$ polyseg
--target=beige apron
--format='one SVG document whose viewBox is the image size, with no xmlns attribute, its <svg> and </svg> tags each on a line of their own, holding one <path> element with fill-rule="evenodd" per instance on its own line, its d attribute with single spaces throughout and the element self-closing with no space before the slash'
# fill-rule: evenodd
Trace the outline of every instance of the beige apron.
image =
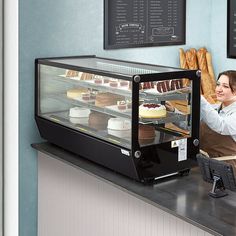
<svg viewBox="0 0 236 236">
<path fill-rule="evenodd" d="M 236 155 L 236 143 L 232 138 L 230 135 L 222 135 L 216 132 L 211 129 L 203 122 L 201 122 L 200 129 L 200 149 L 208 153 L 211 158 L 214 157 L 229 156 Z M 236 160 L 228 160 L 224 162 L 226 162 L 232 164 L 235 169 L 236 167 Z"/>
</svg>

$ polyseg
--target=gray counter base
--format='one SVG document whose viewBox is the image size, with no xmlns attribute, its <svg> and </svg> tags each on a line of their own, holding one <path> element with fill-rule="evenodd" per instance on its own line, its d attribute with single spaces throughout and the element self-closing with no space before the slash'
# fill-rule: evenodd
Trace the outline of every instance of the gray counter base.
<svg viewBox="0 0 236 236">
<path fill-rule="evenodd" d="M 149 203 L 145 206 L 154 206 L 151 210 L 146 212 L 146 217 L 151 220 L 156 218 L 151 217 L 150 212 L 155 210 L 160 210 L 168 214 L 173 216 L 182 221 L 187 222 L 200 230 L 201 229 L 201 235 L 207 235 L 211 234 L 216 235 L 224 235 L 228 236 L 232 235 L 236 235 L 236 193 L 229 191 L 229 195 L 220 199 L 213 199 L 208 196 L 208 192 L 211 188 L 211 185 L 202 181 L 198 168 L 191 170 L 190 175 L 183 177 L 170 177 L 159 181 L 153 185 L 145 185 L 109 170 L 66 151 L 51 144 L 47 143 L 41 143 L 31 145 L 41 153 L 46 154 L 44 157 L 51 157 L 63 161 L 63 166 L 72 166 L 78 170 L 91 176 L 96 183 L 96 179 L 101 183 L 105 183 L 119 190 L 126 193 L 130 196 L 133 195 L 137 199 L 142 200 L 143 204 Z M 43 194 L 47 192 L 43 187 L 42 182 L 39 177 L 39 193 Z M 57 184 L 61 184 L 60 183 L 60 172 L 57 178 Z M 51 171 L 49 168 L 47 173 L 53 173 L 53 166 L 51 166 Z M 190 235 L 200 235 L 200 231 Z M 109 196 L 107 196 L 107 200 L 109 203 Z M 137 228 L 140 223 L 141 222 L 137 222 Z M 41 170 L 46 169 L 45 165 Z M 170 224 L 170 226 L 166 225 L 166 227 L 172 227 Z M 169 235 L 167 234 L 159 234 L 162 235 Z M 64 173 L 62 169 L 61 174 Z M 39 213 L 40 211 L 40 204 L 39 206 Z M 41 173 L 39 169 L 39 174 Z M 153 234 L 145 234 L 149 235 Z"/>
</svg>

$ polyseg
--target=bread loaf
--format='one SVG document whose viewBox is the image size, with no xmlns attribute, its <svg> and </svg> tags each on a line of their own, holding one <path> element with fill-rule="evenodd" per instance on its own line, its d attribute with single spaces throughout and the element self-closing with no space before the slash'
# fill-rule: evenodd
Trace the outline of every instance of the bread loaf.
<svg viewBox="0 0 236 236">
<path fill-rule="evenodd" d="M 214 104 L 217 102 L 216 96 L 215 92 L 214 94 L 209 94 L 208 96 L 204 96 L 209 103 Z"/>
<path fill-rule="evenodd" d="M 206 52 L 207 52 L 206 48 L 200 48 L 197 52 L 197 57 L 199 69 L 203 72 L 208 72 L 207 63 L 206 56 Z"/>
<path fill-rule="evenodd" d="M 179 50 L 180 66 L 182 69 L 188 69 L 188 65 L 186 59 L 185 53 L 183 49 L 184 48 L 180 48 Z M 190 82 L 189 79 L 185 78 L 183 80 L 183 85 L 184 87 L 188 86 Z"/>
<path fill-rule="evenodd" d="M 201 76 L 201 85 L 203 94 L 207 97 L 210 94 L 214 94 L 215 92 L 214 84 L 212 83 L 211 78 L 208 72 L 204 71 L 202 71 Z"/>
<path fill-rule="evenodd" d="M 216 83 L 213 67 L 212 64 L 212 57 L 210 53 L 208 52 L 207 51 L 206 56 L 207 66 L 210 77 L 211 80 L 213 85 L 215 91 Z"/>
<path fill-rule="evenodd" d="M 192 48 L 186 51 L 186 58 L 187 64 L 189 69 L 196 70 L 198 69 L 197 58 L 196 53 L 196 49 Z"/>
<path fill-rule="evenodd" d="M 185 53 L 182 47 L 181 49 L 180 47 L 179 51 L 180 63 L 180 67 L 183 69 L 188 69 L 188 67 L 186 59 Z"/>
</svg>

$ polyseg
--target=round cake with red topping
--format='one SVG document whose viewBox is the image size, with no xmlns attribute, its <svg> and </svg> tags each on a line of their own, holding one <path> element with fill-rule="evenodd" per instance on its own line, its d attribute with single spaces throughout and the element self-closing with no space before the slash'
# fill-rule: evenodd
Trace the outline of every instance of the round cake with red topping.
<svg viewBox="0 0 236 236">
<path fill-rule="evenodd" d="M 143 103 L 143 104 L 139 106 L 139 116 L 143 118 L 157 118 L 166 117 L 166 107 L 164 105 L 151 103 Z"/>
</svg>

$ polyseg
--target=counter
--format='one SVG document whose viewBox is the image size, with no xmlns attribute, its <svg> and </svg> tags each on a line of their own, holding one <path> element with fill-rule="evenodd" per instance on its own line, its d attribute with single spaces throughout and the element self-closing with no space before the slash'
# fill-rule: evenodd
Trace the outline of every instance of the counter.
<svg viewBox="0 0 236 236">
<path fill-rule="evenodd" d="M 160 180 L 156 184 L 145 185 L 126 177 L 116 173 L 83 158 L 77 156 L 49 143 L 41 143 L 37 144 L 32 144 L 33 148 L 49 157 L 63 162 L 76 168 L 129 194 L 157 208 L 162 210 L 199 228 L 210 234 L 217 235 L 236 235 L 236 193 L 234 192 L 228 191 L 229 195 L 219 199 L 215 199 L 208 196 L 208 193 L 211 189 L 212 185 L 203 181 L 198 168 L 192 169 L 189 175 L 184 177 L 176 176 L 170 177 Z"/>
</svg>

